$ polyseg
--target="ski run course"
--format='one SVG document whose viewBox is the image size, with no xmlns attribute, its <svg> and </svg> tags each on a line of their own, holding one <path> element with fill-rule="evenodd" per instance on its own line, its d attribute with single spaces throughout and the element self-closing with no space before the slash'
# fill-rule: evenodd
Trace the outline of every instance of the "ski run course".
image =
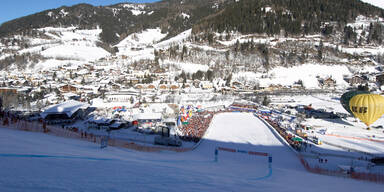
<svg viewBox="0 0 384 192">
<path fill-rule="evenodd" d="M 306 172 L 296 156 L 285 144 L 281 143 L 263 122 L 250 113 L 223 113 L 215 116 L 212 121 L 209 129 L 199 146 L 194 151 L 179 153 L 166 151 L 154 153 L 148 153 L 119 148 L 110 147 L 102 149 L 96 144 L 78 140 L 62 138 L 38 133 L 18 131 L 0 128 L 0 192 L 17 191 L 296 191 L 381 191 L 384 186 L 379 184 L 337 177 L 318 175 Z M 268 153 L 273 156 L 272 171 L 272 176 L 262 179 L 268 172 L 267 157 L 219 151 L 218 162 L 214 162 L 214 151 L 216 147 L 222 147 Z"/>
</svg>

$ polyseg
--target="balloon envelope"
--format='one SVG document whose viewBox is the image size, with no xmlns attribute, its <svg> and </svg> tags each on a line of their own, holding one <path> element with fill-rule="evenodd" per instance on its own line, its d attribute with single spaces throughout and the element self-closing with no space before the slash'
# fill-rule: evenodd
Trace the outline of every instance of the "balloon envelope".
<svg viewBox="0 0 384 192">
<path fill-rule="evenodd" d="M 350 105 L 349 105 L 351 98 L 355 96 L 355 95 L 362 94 L 367 94 L 370 92 L 364 91 L 349 91 L 345 93 L 341 96 L 340 101 L 340 102 L 345 110 L 349 112 L 349 113 L 353 115 L 352 111 L 350 109 Z"/>
<path fill-rule="evenodd" d="M 358 94 L 360 95 L 356 95 L 349 101 L 350 109 L 354 116 L 358 118 L 368 126 L 375 122 L 378 119 L 384 114 L 384 99 L 381 95 L 375 94 Z"/>
</svg>

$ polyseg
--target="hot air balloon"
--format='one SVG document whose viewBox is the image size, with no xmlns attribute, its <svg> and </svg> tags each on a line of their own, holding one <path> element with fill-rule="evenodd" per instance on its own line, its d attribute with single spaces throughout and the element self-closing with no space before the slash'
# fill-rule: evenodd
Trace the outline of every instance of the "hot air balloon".
<svg viewBox="0 0 384 192">
<path fill-rule="evenodd" d="M 352 112 L 354 116 L 358 118 L 367 125 L 369 130 L 369 126 L 382 116 L 384 113 L 384 99 L 381 95 L 375 94 L 361 94 L 353 96 L 349 103 L 351 112 Z"/>
<path fill-rule="evenodd" d="M 356 91 L 349 91 L 343 94 L 340 99 L 340 103 L 342 104 L 343 108 L 351 114 L 353 115 L 352 110 L 351 112 L 349 103 L 352 97 L 359 94 L 369 94 L 369 92 L 367 91 L 360 91 L 354 90 Z"/>
</svg>

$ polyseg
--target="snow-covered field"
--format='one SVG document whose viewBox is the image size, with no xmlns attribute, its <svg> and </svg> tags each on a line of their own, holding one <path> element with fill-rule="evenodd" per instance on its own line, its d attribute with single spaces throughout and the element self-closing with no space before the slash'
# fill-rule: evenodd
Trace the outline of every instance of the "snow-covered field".
<svg viewBox="0 0 384 192">
<path fill-rule="evenodd" d="M 154 44 L 159 41 L 167 35 L 162 33 L 160 28 L 155 28 L 157 29 L 148 29 L 139 33 L 133 33 L 123 40 L 117 45 L 116 46 L 120 48 L 142 47 L 143 47 Z"/>
<path fill-rule="evenodd" d="M 226 113 L 215 116 L 211 124 L 209 131 L 200 146 L 194 151 L 183 153 L 166 152 L 154 153 L 146 153 L 111 147 L 100 149 L 98 145 L 77 140 L 67 139 L 36 133 L 16 131 L 0 128 L 0 144 L 4 147 L 0 147 L 0 191 L 7 191 L 323 191 L 381 191 L 382 185 L 342 178 L 311 174 L 305 171 L 292 151 L 277 140 L 270 130 L 259 120 L 251 114 L 243 113 Z M 263 180 L 257 180 L 269 171 L 266 157 L 250 156 L 243 154 L 233 154 L 225 152 L 219 152 L 219 163 L 214 162 L 214 150 L 217 146 L 271 153 L 273 157 L 273 172 L 272 176 Z"/>
<path fill-rule="evenodd" d="M 337 87 L 344 88 L 349 86 L 347 82 L 342 78 L 345 76 L 351 76 L 352 74 L 347 66 L 339 65 L 335 65 L 331 66 L 315 64 L 308 63 L 303 65 L 290 67 L 277 67 L 265 74 L 261 73 L 247 72 L 241 72 L 234 75 L 234 79 L 239 80 L 251 81 L 255 81 L 259 83 L 263 87 L 267 87 L 272 84 L 277 85 L 279 84 L 288 86 L 292 85 L 300 80 L 303 82 L 303 86 L 307 88 L 320 88 L 318 78 L 322 78 L 324 79 L 331 78 L 335 80 Z"/>
<path fill-rule="evenodd" d="M 285 96 L 281 96 L 271 97 L 272 101 L 272 104 L 281 105 L 288 105 L 292 106 L 303 105 L 311 105 L 316 109 L 324 109 L 328 111 L 332 111 L 336 112 L 347 113 L 347 112 L 342 106 L 339 99 L 341 95 L 342 94 L 335 93 L 333 94 L 319 94 L 305 95 Z"/>
<path fill-rule="evenodd" d="M 190 74 L 195 73 L 200 70 L 201 71 L 205 72 L 209 70 L 209 66 L 207 65 L 198 64 L 182 62 L 170 61 L 171 60 L 166 60 L 160 65 L 170 67 L 170 66 L 181 69 L 183 71 Z"/>
<path fill-rule="evenodd" d="M 109 55 L 109 53 L 103 49 L 98 47 L 92 47 L 81 45 L 61 45 L 59 46 L 53 47 L 41 52 L 42 55 L 49 58 L 65 59 L 69 60 L 76 59 L 74 60 L 87 61 L 94 61 Z"/>
</svg>

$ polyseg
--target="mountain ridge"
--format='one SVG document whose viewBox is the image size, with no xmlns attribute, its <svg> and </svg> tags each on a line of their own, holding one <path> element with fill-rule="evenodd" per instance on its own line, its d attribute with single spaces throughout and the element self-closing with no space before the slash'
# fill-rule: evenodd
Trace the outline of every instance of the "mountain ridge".
<svg viewBox="0 0 384 192">
<path fill-rule="evenodd" d="M 9 66 L 17 65 L 19 69 L 36 66 L 53 59 L 59 63 L 66 59 L 69 63 L 86 62 L 94 62 L 92 59 L 114 62 L 129 63 L 141 70 L 146 69 L 164 71 L 170 66 L 163 61 L 170 61 L 171 65 L 186 62 L 206 66 L 217 71 L 218 76 L 241 71 L 264 72 L 279 66 L 292 66 L 305 63 L 340 64 L 351 63 L 365 65 L 365 63 L 382 62 L 384 53 L 380 51 L 384 41 L 383 10 L 356 0 L 349 5 L 326 0 L 308 0 L 315 5 L 306 5 L 307 9 L 289 9 L 298 5 L 304 0 L 290 0 L 291 4 L 286 6 L 288 1 L 277 1 L 265 0 L 252 3 L 248 0 L 237 1 L 233 0 L 192 0 L 184 1 L 169 0 L 150 4 L 140 4 L 120 3 L 115 5 L 94 7 L 88 4 L 81 4 L 71 7 L 62 7 L 38 13 L 37 18 L 43 17 L 50 19 L 53 24 L 46 22 L 36 29 L 30 25 L 21 25 L 26 27 L 17 28 L 17 23 L 32 22 L 27 16 L 0 27 L 4 37 L 0 37 L 0 68 L 9 70 Z M 364 6 L 349 12 L 349 16 L 341 15 L 336 10 L 356 4 Z M 81 54 L 94 51 L 100 53 L 99 58 L 89 54 L 81 57 L 74 51 L 84 49 Z M 14 25 L 17 29 L 9 33 L 5 31 L 7 25 Z M 329 10 L 324 9 L 336 3 L 340 7 Z M 345 21 L 340 21 L 332 17 L 343 17 Z M 318 8 L 315 3 L 324 4 Z M 69 51 L 61 51 L 66 47 Z"/>
</svg>

